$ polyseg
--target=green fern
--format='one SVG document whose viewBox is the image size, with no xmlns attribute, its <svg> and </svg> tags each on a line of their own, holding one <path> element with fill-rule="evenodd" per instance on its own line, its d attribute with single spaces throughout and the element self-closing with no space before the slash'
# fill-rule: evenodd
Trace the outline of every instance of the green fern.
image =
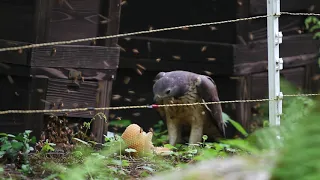
<svg viewBox="0 0 320 180">
<path fill-rule="evenodd" d="M 271 172 L 272 176 L 271 180 L 288 180 L 286 179 L 295 180 L 307 179 L 313 180 L 320 179 L 320 121 L 318 121 L 320 114 L 319 110 L 320 104 L 313 100 L 307 97 L 288 97 L 284 99 L 283 104 L 284 108 L 280 126 L 263 128 L 250 135 L 248 139 L 251 143 L 259 147 L 260 149 L 269 151 L 273 149 L 276 153 L 276 165 Z M 291 85 L 286 82 L 282 82 L 281 88 L 285 90 L 285 94 L 292 94 L 297 93 L 297 90 L 293 89 Z M 277 139 L 278 133 L 281 137 L 281 140 Z"/>
<path fill-rule="evenodd" d="M 320 123 L 319 119 L 320 115 L 318 108 L 320 107 L 318 103 L 317 106 L 311 107 L 311 111 L 304 115 L 299 118 L 294 127 L 294 131 L 290 131 L 290 136 L 288 136 L 284 142 L 284 146 L 281 150 L 277 165 L 273 171 L 273 175 L 272 179 L 279 179 L 302 180 L 300 179 L 309 180 L 315 180 L 320 179 L 320 139 Z"/>
</svg>

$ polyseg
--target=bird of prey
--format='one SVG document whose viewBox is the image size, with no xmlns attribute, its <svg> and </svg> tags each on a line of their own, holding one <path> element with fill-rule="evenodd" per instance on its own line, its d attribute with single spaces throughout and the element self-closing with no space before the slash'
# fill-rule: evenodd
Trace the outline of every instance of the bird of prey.
<svg viewBox="0 0 320 180">
<path fill-rule="evenodd" d="M 201 142 L 203 134 L 207 135 L 210 139 L 217 140 L 221 138 L 225 138 L 225 129 L 226 125 L 222 118 L 222 111 L 221 104 L 199 104 L 201 105 L 183 106 L 159 107 L 157 110 L 167 125 L 169 139 L 169 143 L 172 145 L 182 142 L 182 132 L 185 126 L 190 133 L 188 142 L 191 144 Z M 153 86 L 154 102 L 158 104 L 177 104 L 219 101 L 217 87 L 213 79 L 208 76 L 197 74 L 192 72 L 176 70 L 178 71 L 164 72 L 159 72 L 154 79 L 155 82 Z"/>
</svg>

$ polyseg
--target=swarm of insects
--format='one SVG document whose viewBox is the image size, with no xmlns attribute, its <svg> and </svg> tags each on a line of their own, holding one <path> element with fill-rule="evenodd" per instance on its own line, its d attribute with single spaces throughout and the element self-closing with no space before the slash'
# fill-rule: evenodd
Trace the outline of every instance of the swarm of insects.
<svg viewBox="0 0 320 180">
<path fill-rule="evenodd" d="M 87 141 L 93 140 L 93 136 L 92 135 L 88 136 L 87 130 L 89 129 L 87 124 L 86 123 L 80 124 L 82 123 L 69 123 L 67 119 L 63 117 L 60 117 L 52 115 L 48 118 L 48 122 L 44 130 L 41 135 L 40 141 L 36 144 L 36 150 L 40 151 L 47 140 L 48 140 L 49 143 L 53 143 L 56 144 L 55 150 L 56 149 L 62 150 L 65 152 L 72 149 L 74 146 L 75 141 L 73 139 L 74 137 L 82 140 Z"/>
</svg>

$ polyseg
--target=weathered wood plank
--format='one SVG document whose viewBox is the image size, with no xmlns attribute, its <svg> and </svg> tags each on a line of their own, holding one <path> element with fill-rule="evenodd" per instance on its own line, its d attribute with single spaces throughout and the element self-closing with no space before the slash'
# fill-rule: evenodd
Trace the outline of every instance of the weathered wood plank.
<svg viewBox="0 0 320 180">
<path fill-rule="evenodd" d="M 101 22 L 99 25 L 99 33 L 98 31 L 99 36 L 112 35 L 118 34 L 119 32 L 120 24 L 121 4 L 121 0 L 115 0 L 111 1 L 107 0 L 102 0 L 100 6 L 100 11 L 101 17 L 100 15 L 99 20 Z M 116 47 L 118 40 L 118 38 L 112 38 L 108 39 L 105 39 L 97 40 L 97 45 L 112 47 Z"/>
<path fill-rule="evenodd" d="M 76 39 L 84 38 L 93 37 L 97 36 L 98 26 L 101 22 L 99 22 L 99 17 L 104 17 L 99 14 L 99 8 L 100 0 L 70 0 L 66 1 L 53 1 L 53 8 L 51 14 L 50 32 L 48 40 L 51 41 L 58 41 Z M 75 44 L 90 45 L 93 43 L 89 41 L 84 42 L 75 43 Z"/>
<path fill-rule="evenodd" d="M 119 68 L 124 69 L 136 69 L 139 74 L 140 71 L 142 75 L 145 70 L 143 70 L 146 69 L 149 71 L 164 71 L 183 70 L 201 73 L 219 75 L 229 75 L 233 73 L 233 70 L 232 65 L 227 66 L 229 65 L 218 63 L 214 64 L 209 62 L 207 63 L 202 62 L 202 63 L 193 62 L 189 62 L 187 63 L 183 61 L 163 61 L 157 62 L 156 59 L 144 59 L 124 58 L 120 58 Z M 139 66 L 142 66 L 145 69 L 141 69 Z"/>
<path fill-rule="evenodd" d="M 41 76 L 49 78 L 51 78 L 68 79 L 71 71 L 77 71 L 81 72 L 81 76 L 82 76 L 84 81 L 88 81 L 88 80 L 92 81 L 109 80 L 110 80 L 116 77 L 116 73 L 117 69 L 93 69 L 65 68 L 59 68 L 39 67 L 34 67 L 32 68 L 31 69 L 32 73 L 36 75 L 37 76 Z"/>
<path fill-rule="evenodd" d="M 119 55 L 119 47 L 88 46 L 70 45 L 58 45 L 56 46 L 47 46 L 33 49 L 31 59 L 31 66 L 50 67 L 80 68 L 105 69 L 116 69 L 118 65 Z"/>
<path fill-rule="evenodd" d="M 233 45 L 224 43 L 216 43 L 197 41 L 178 40 L 157 38 L 141 37 L 132 37 L 124 39 L 123 38 L 119 39 L 119 44 L 122 50 L 121 53 L 121 57 L 127 57 L 139 59 L 143 58 L 152 59 L 161 59 L 161 61 L 191 62 L 203 63 L 212 64 L 232 64 L 233 52 Z"/>
<path fill-rule="evenodd" d="M 317 61 L 313 62 L 315 63 L 310 63 L 310 64 L 306 66 L 306 80 L 305 78 L 306 84 L 306 93 L 318 93 L 320 88 L 320 70 L 319 65 Z"/>
<path fill-rule="evenodd" d="M 247 130 L 248 130 L 250 126 L 251 109 L 252 105 L 251 103 L 237 103 L 236 106 L 236 115 L 237 113 L 236 120 Z M 236 90 L 237 98 L 235 99 L 246 100 L 251 99 L 251 89 L 252 83 L 251 85 L 251 80 L 250 76 L 242 76 L 237 78 L 237 92 Z M 242 135 L 239 133 L 238 133 L 238 134 Z"/>
<path fill-rule="evenodd" d="M 261 73 L 257 73 L 246 76 L 247 82 L 248 83 L 238 88 L 238 93 L 242 92 L 247 91 L 247 95 L 243 94 L 243 99 L 259 99 L 268 98 L 268 72 L 263 72 Z M 245 128 L 250 132 L 255 129 L 254 127 L 261 125 L 259 121 L 254 120 L 255 116 L 258 112 L 259 108 L 261 104 L 267 104 L 268 102 L 259 102 L 255 103 L 244 103 L 245 109 L 239 110 L 239 107 L 237 108 L 238 116 L 240 116 L 240 121 Z M 304 92 L 308 91 L 308 87 L 306 83 L 306 74 L 307 76 L 306 68 L 303 66 L 299 67 L 292 68 L 281 70 L 281 77 L 283 78 Z M 240 77 L 241 80 L 244 77 Z M 239 103 L 239 105 L 243 103 Z"/>
<path fill-rule="evenodd" d="M 318 48 L 320 44 L 320 41 L 314 40 L 313 41 L 312 34 L 302 34 L 304 35 L 288 36 L 283 38 L 283 42 L 280 47 L 280 57 L 287 57 L 296 56 L 304 54 L 311 54 L 317 52 L 318 52 Z M 251 42 L 247 45 L 239 45 L 235 46 L 234 59 L 234 63 L 237 64 L 246 63 L 250 63 L 259 61 L 263 61 L 267 60 L 267 40 L 262 40 L 258 41 Z"/>
<path fill-rule="evenodd" d="M 48 41 L 49 27 L 51 15 L 51 11 L 53 2 L 57 2 L 58 1 L 46 0 L 36 0 L 35 5 L 35 13 L 33 25 L 33 39 L 32 43 L 41 43 L 46 42 Z"/>
<path fill-rule="evenodd" d="M 31 75 L 35 77 L 51 78 L 68 79 L 69 77 L 70 72 L 75 71 L 80 71 L 83 78 L 86 81 L 90 80 L 95 81 L 106 80 L 110 80 L 116 77 L 116 75 L 117 69 L 93 69 L 71 68 L 65 68 L 61 67 L 61 68 L 39 67 L 31 67 L 20 65 L 14 65 L 6 63 L 1 63 L 0 61 L 0 74 L 12 75 L 21 76 L 27 77 Z"/>
<path fill-rule="evenodd" d="M 121 4 L 121 2 L 123 0 L 109 0 L 108 3 L 109 3 L 109 7 L 108 12 L 109 10 L 108 19 L 109 17 L 108 27 L 106 33 L 108 35 L 115 35 L 119 33 L 120 25 Z M 106 39 L 106 43 L 105 45 L 109 47 L 114 47 L 116 46 L 118 42 L 118 38 L 113 38 L 111 39 Z"/>
<path fill-rule="evenodd" d="M 43 78 L 36 78 L 34 77 L 30 79 L 28 86 L 28 98 L 27 103 L 28 101 L 28 105 L 27 109 L 32 109 L 30 110 L 37 109 L 44 109 L 45 105 L 45 103 L 41 99 L 45 99 L 46 95 L 47 81 L 47 79 Z M 43 118 L 43 114 L 35 113 L 37 114 L 25 114 L 24 117 L 25 124 L 25 128 L 33 131 L 32 135 L 36 136 L 37 139 L 39 139 L 44 125 Z"/>
<path fill-rule="evenodd" d="M 296 0 L 298 1 L 286 0 L 281 0 L 280 3 L 281 11 L 286 11 L 297 12 L 301 11 L 305 12 L 309 10 L 314 10 L 316 13 L 317 11 L 315 10 L 319 10 L 320 6 L 320 2 L 317 0 L 306 0 L 302 1 Z M 267 5 L 265 0 L 250 0 L 250 13 L 251 15 L 266 14 L 267 12 Z"/>
<path fill-rule="evenodd" d="M 304 21 L 306 17 L 304 16 L 299 16 L 281 15 L 281 17 L 279 21 L 279 30 L 283 33 L 284 37 L 290 36 L 293 35 L 298 35 L 302 33 L 305 26 Z M 248 26 L 247 37 L 248 35 L 250 41 L 262 40 L 267 38 L 267 23 L 266 19 L 256 19 L 258 20 L 250 21 L 245 21 L 248 22 Z"/>
<path fill-rule="evenodd" d="M 237 39 L 236 43 L 239 44 L 245 43 L 248 42 L 250 37 L 248 36 L 249 28 L 249 21 L 241 21 L 236 23 L 236 28 L 237 28 L 236 32 L 235 36 L 236 34 Z M 241 1 L 237 0 L 238 4 L 236 17 L 239 18 L 244 18 L 249 17 L 249 0 L 243 0 Z"/>
<path fill-rule="evenodd" d="M 266 72 L 268 67 L 268 62 L 267 60 L 257 61 L 259 62 L 246 63 L 236 64 L 234 67 L 234 75 L 245 75 L 249 74 L 262 72 Z M 313 64 L 313 62 L 316 62 L 319 55 L 316 53 L 312 54 L 308 54 L 295 56 L 289 57 L 283 57 L 283 59 L 284 65 L 283 63 L 284 68 L 291 68 L 305 65 L 309 64 Z"/>
<path fill-rule="evenodd" d="M 96 107 L 96 96 L 98 89 L 98 83 L 89 81 L 82 82 L 79 87 L 70 80 L 58 79 L 48 79 L 48 87 L 45 102 L 45 109 L 71 108 Z M 95 113 L 86 111 L 84 112 L 76 112 L 68 113 L 67 116 L 72 117 L 92 118 Z M 65 115 L 64 113 L 54 113 L 59 116 Z"/>
<path fill-rule="evenodd" d="M 0 63 L 5 63 L 16 64 L 27 65 L 28 63 L 28 55 L 30 54 L 30 50 L 28 49 L 24 49 L 26 50 L 16 51 L 10 51 L 0 52 Z M 27 45 L 27 43 L 15 41 L 0 39 L 0 48 L 13 47 L 18 46 Z"/>
<path fill-rule="evenodd" d="M 156 1 L 140 0 L 138 1 L 128 1 L 126 4 L 122 5 L 120 33 L 139 31 L 151 28 L 161 28 L 200 23 L 235 19 L 237 14 L 237 8 L 242 8 L 245 6 L 240 6 L 237 0 L 231 0 L 227 1 L 223 0 L 210 1 L 208 0 L 195 2 L 191 0 L 169 1 L 171 0 L 161 1 Z M 181 30 L 167 31 L 148 34 L 145 36 L 170 39 L 181 39 L 199 41 L 219 42 L 232 43 L 236 43 L 236 23 L 229 23 L 210 27 L 206 26 Z M 228 6 L 228 10 L 224 9 Z"/>
<path fill-rule="evenodd" d="M 256 99 L 267 98 L 268 96 L 268 75 L 267 71 L 262 73 L 257 73 L 252 75 L 251 78 L 251 93 L 252 91 L 251 97 L 252 99 Z M 304 67 L 296 67 L 298 68 L 285 69 L 281 71 L 281 77 L 285 78 L 287 80 L 294 85 L 301 88 L 301 89 L 305 89 L 304 83 L 305 73 L 306 72 Z"/>
<path fill-rule="evenodd" d="M 97 107 L 109 107 L 110 105 L 111 96 L 112 88 L 112 81 L 100 81 L 99 84 L 99 88 L 96 99 L 97 99 Z M 97 117 L 93 123 L 92 131 L 95 137 L 97 143 L 103 143 L 104 141 L 104 132 L 105 134 L 107 130 L 105 130 L 108 119 L 104 119 L 103 117 L 99 116 L 97 116 Z M 108 110 L 104 110 L 102 111 L 98 111 L 94 112 L 97 113 L 101 112 L 104 113 L 107 118 L 109 116 L 109 112 Z"/>
<path fill-rule="evenodd" d="M 29 84 L 28 78 L 16 76 L 10 76 L 2 74 L 0 74 L 0 110 L 19 109 L 19 110 L 26 109 L 27 109 L 28 105 L 27 106 L 28 94 L 28 82 Z M 1 115 L 0 118 L 1 118 L 0 125 L 0 132 L 12 133 L 16 133 L 23 132 L 25 129 L 24 114 L 9 114 L 7 115 Z M 12 103 L 14 102 L 20 102 L 18 103 Z"/>
<path fill-rule="evenodd" d="M 30 0 L 26 1 L 20 0 L 0 0 L 0 21 L 1 25 L 0 32 L 0 39 L 8 39 L 18 41 L 33 42 L 33 22 L 35 11 L 35 6 L 36 0 Z"/>
</svg>

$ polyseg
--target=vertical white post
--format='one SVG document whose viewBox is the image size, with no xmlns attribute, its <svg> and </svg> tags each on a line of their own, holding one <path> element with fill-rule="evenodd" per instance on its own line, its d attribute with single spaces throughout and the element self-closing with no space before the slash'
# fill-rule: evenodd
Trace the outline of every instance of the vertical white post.
<svg viewBox="0 0 320 180">
<path fill-rule="evenodd" d="M 268 51 L 268 71 L 269 93 L 269 99 L 278 99 L 275 101 L 269 101 L 269 120 L 270 126 L 280 125 L 280 116 L 282 113 L 282 99 L 283 95 L 280 91 L 280 71 L 283 67 L 283 63 L 282 58 L 279 58 L 279 46 L 282 42 L 282 34 L 279 30 L 280 5 L 280 0 L 267 0 L 267 9 L 268 15 L 272 15 L 267 17 Z"/>
</svg>

